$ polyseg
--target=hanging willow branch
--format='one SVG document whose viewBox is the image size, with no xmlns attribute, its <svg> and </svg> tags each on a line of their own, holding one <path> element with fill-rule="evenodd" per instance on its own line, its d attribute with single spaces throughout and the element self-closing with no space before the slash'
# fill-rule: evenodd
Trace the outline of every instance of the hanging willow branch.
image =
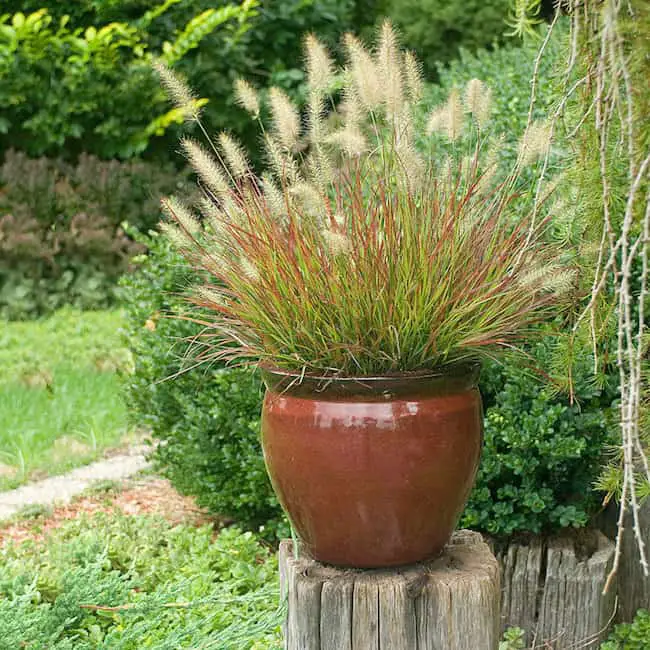
<svg viewBox="0 0 650 650">
<path fill-rule="evenodd" d="M 559 7 L 540 50 L 538 61 L 543 55 L 551 33 L 557 26 L 560 9 L 570 15 L 570 50 L 560 102 L 549 120 L 552 133 L 561 118 L 570 144 L 576 134 L 592 134 L 598 147 L 578 153 L 577 160 L 587 168 L 593 163 L 597 164 L 602 207 L 596 256 L 589 299 L 574 323 L 574 335 L 587 320 L 593 347 L 595 371 L 599 368 L 599 346 L 601 335 L 596 324 L 603 305 L 613 305 L 616 322 L 616 354 L 620 384 L 620 445 L 622 472 L 615 560 L 604 590 L 609 588 L 619 567 L 626 516 L 630 512 L 643 574 L 649 575 L 648 551 L 641 532 L 640 519 L 640 485 L 642 481 L 650 483 L 648 455 L 641 428 L 643 397 L 644 340 L 647 336 L 646 309 L 648 298 L 648 247 L 650 242 L 650 159 L 647 116 L 638 104 L 646 86 L 649 69 L 647 54 L 641 50 L 642 63 L 633 68 L 635 53 L 628 37 L 642 23 L 650 30 L 650 7 L 642 0 L 567 0 Z M 627 174 L 625 179 L 614 177 L 615 164 L 625 159 Z M 529 118 L 534 109 L 538 64 L 533 78 Z M 584 88 L 579 103 L 572 96 L 579 85 Z M 530 0 L 516 0 L 515 4 L 520 10 L 525 6 L 530 7 Z M 626 196 L 624 207 L 616 205 L 615 194 Z M 567 105 L 571 105 L 572 113 L 566 111 Z"/>
</svg>

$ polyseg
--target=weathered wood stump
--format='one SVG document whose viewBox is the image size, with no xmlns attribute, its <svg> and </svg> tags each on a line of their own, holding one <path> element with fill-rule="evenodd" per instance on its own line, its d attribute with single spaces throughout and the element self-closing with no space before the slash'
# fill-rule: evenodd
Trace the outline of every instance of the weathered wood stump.
<svg viewBox="0 0 650 650">
<path fill-rule="evenodd" d="M 610 540 L 597 531 L 590 531 L 580 543 L 567 537 L 545 541 L 535 537 L 527 544 L 510 544 L 496 553 L 502 568 L 502 628 L 516 626 L 525 630 L 527 647 L 561 650 L 572 648 L 597 648 L 607 635 L 608 624 L 612 622 L 616 604 L 616 590 L 614 586 L 605 596 L 602 592 L 613 562 L 614 548 Z"/>
<path fill-rule="evenodd" d="M 285 630 L 285 650 L 496 650 L 499 639 L 499 611 L 500 591 L 498 563 L 480 534 L 467 531 L 457 531 L 439 559 L 394 569 L 363 570 L 345 569 L 323 565 L 301 554 L 295 559 L 291 540 L 281 542 L 279 557 L 281 591 L 288 599 L 288 612 Z"/>
<path fill-rule="evenodd" d="M 627 512 L 625 517 L 622 550 L 617 578 L 619 587 L 619 610 L 617 620 L 628 622 L 633 620 L 638 609 L 650 609 L 650 576 L 645 576 L 640 560 L 638 544 L 633 528 L 634 524 L 632 512 Z M 640 509 L 639 520 L 641 533 L 646 549 L 646 554 L 650 553 L 650 498 L 643 503 Z M 612 501 L 608 508 L 607 516 L 609 520 L 609 525 L 605 527 L 605 532 L 613 539 L 617 536 L 618 506 Z"/>
</svg>

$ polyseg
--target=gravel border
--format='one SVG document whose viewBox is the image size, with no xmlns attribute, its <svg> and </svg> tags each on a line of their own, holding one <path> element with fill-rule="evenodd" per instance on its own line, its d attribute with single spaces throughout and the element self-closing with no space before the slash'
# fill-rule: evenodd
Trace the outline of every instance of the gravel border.
<svg viewBox="0 0 650 650">
<path fill-rule="evenodd" d="M 56 504 L 67 504 L 75 497 L 98 481 L 117 480 L 128 478 L 149 467 L 150 463 L 146 459 L 144 454 L 147 448 L 142 446 L 131 449 L 129 453 L 115 456 L 73 470 L 66 474 L 49 478 L 8 491 L 0 493 L 0 521 L 8 519 L 20 512 L 26 506 L 33 505 L 52 506 Z"/>
</svg>

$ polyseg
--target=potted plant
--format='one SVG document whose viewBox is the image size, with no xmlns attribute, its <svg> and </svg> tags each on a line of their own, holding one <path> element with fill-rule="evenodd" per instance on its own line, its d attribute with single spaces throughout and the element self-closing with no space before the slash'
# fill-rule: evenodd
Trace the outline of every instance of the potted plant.
<svg viewBox="0 0 650 650">
<path fill-rule="evenodd" d="M 272 87 L 266 96 L 273 128 L 264 129 L 260 96 L 245 80 L 236 82 L 237 100 L 260 124 L 268 166 L 267 172 L 257 176 L 237 141 L 224 132 L 205 146 L 185 139 L 182 147 L 197 173 L 201 190 L 200 216 L 176 198 L 163 202 L 170 219 L 161 227 L 204 278 L 189 294 L 195 311 L 188 316 L 204 326 L 194 341 L 199 362 L 224 359 L 258 363 L 267 388 L 262 415 L 262 446 L 273 486 L 307 552 L 320 561 L 346 566 L 375 567 L 412 563 L 438 554 L 451 535 L 473 483 L 480 455 L 482 414 L 477 382 L 481 358 L 513 345 L 531 322 L 543 317 L 573 276 L 543 236 L 547 221 L 536 211 L 522 214 L 517 197 L 522 167 L 548 152 L 550 135 L 543 124 L 532 123 L 521 143 L 516 168 L 498 177 L 499 140 L 485 136 L 491 91 L 476 79 L 463 92 L 456 91 L 420 125 L 415 115 L 422 84 L 417 60 L 400 50 L 390 24 L 383 25 L 375 53 L 350 34 L 345 39 L 347 67 L 337 71 L 326 49 L 312 35 L 306 39 L 308 101 L 304 113 L 297 110 L 284 92 Z M 172 96 L 206 135 L 191 92 L 168 70 L 161 66 L 160 75 Z"/>
</svg>

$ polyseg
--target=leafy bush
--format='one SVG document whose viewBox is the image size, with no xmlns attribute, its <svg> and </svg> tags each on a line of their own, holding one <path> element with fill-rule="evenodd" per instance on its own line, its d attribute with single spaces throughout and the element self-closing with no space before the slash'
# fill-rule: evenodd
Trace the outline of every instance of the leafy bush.
<svg viewBox="0 0 650 650">
<path fill-rule="evenodd" d="M 596 385 L 592 378 L 591 355 L 586 355 L 577 366 L 581 371 L 574 377 L 577 402 L 571 405 L 568 398 L 554 393 L 535 373 L 535 369 L 548 369 L 554 362 L 555 338 L 547 336 L 529 350 L 531 357 L 525 364 L 514 359 L 501 365 L 490 364 L 482 371 L 481 386 L 485 408 L 485 434 L 482 458 L 477 481 L 460 524 L 498 536 L 506 536 L 522 530 L 537 533 L 554 531 L 567 527 L 584 527 L 598 508 L 598 495 L 592 488 L 602 466 L 606 449 L 615 434 L 615 415 L 612 404 L 617 394 L 617 384 L 613 377 L 603 386 Z"/>
<path fill-rule="evenodd" d="M 128 267 L 129 259 L 141 249 L 123 232 L 120 223 L 127 221 L 140 228 L 148 228 L 158 221 L 160 196 L 184 187 L 184 176 L 173 167 L 134 160 L 129 162 L 104 161 L 83 153 L 74 166 L 59 159 L 30 159 L 24 153 L 8 151 L 0 170 L 0 317 L 13 319 L 28 318 L 48 313 L 66 304 L 89 309 L 103 308 L 114 302 L 117 279 Z"/>
<path fill-rule="evenodd" d="M 636 615 L 632 623 L 625 623 L 617 625 L 607 641 L 601 645 L 601 650 L 650 650 L 650 612 L 643 610 L 639 610 Z"/>
<path fill-rule="evenodd" d="M 454 58 L 461 47 L 471 51 L 503 40 L 507 28 L 506 21 L 511 4 L 510 0 L 473 0 L 469 1 L 427 0 L 384 0 L 382 13 L 392 18 L 402 34 L 405 45 L 416 51 L 423 62 L 426 76 L 435 76 L 438 65 Z"/>
<path fill-rule="evenodd" d="M 246 527 L 255 529 L 266 524 L 272 536 L 281 520 L 281 511 L 268 480 L 261 452 L 259 430 L 261 383 L 257 376 L 250 372 L 211 365 L 175 375 L 188 364 L 183 358 L 188 338 L 196 334 L 200 328 L 188 321 L 166 318 L 166 314 L 183 312 L 184 302 L 177 292 L 194 278 L 177 253 L 173 252 L 164 238 L 153 235 L 145 240 L 150 249 L 149 255 L 141 259 L 137 273 L 126 275 L 122 281 L 128 320 L 126 330 L 127 342 L 134 355 L 134 374 L 128 377 L 126 387 L 127 400 L 137 416 L 161 442 L 153 453 L 157 466 L 181 492 L 195 495 L 199 504 L 222 516 L 229 517 Z"/>
<path fill-rule="evenodd" d="M 281 611 L 278 607 L 278 589 L 274 557 L 250 534 L 231 529 L 221 531 L 215 539 L 211 527 L 173 526 L 160 518 L 152 516 L 129 517 L 116 513 L 102 513 L 70 522 L 50 533 L 44 542 L 26 542 L 17 547 L 6 546 L 0 550 L 0 650 L 27 648 L 55 650 L 87 650 L 103 648 L 114 650 L 139 650 L 144 647 L 166 648 L 209 647 L 247 650 L 251 648 L 266 649 L 278 648 Z M 114 612 L 101 607 L 118 607 Z"/>
<path fill-rule="evenodd" d="M 0 15 L 0 151 L 12 147 L 28 152 L 31 156 L 64 154 L 70 157 L 84 150 L 105 158 L 128 157 L 144 152 L 153 136 L 163 134 L 169 126 L 182 120 L 178 112 L 167 110 L 157 77 L 151 67 L 152 57 L 160 58 L 169 65 L 177 64 L 210 33 L 220 28 L 221 48 L 226 52 L 238 30 L 245 29 L 251 2 L 242 6 L 226 5 L 216 9 L 208 9 L 188 21 L 186 12 L 171 37 L 152 49 L 147 30 L 153 22 L 162 19 L 173 2 L 168 1 L 157 6 L 130 22 L 112 22 L 84 28 L 70 22 L 66 16 L 55 18 L 44 8 L 29 14 Z"/>
</svg>

